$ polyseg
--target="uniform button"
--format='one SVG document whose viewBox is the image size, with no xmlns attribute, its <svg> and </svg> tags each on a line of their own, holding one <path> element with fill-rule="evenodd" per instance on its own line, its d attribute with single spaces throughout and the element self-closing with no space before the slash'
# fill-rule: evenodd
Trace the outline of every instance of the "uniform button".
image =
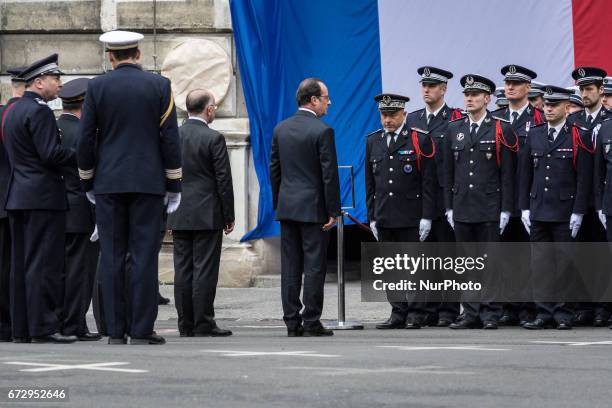
<svg viewBox="0 0 612 408">
<path fill-rule="evenodd" d="M 546 175 L 545 180 L 549 180 L 549 177 L 547 176 Z"/>
<path fill-rule="evenodd" d="M 471 165 L 472 164 L 475 162 L 472 160 L 469 161 Z"/>
<path fill-rule="evenodd" d="M 550 169 L 550 166 L 548 165 L 547 164 L 546 169 Z"/>
<path fill-rule="evenodd" d="M 390 156 L 390 159 L 393 160 L 393 156 Z"/>
<path fill-rule="evenodd" d="M 389 171 L 392 172 L 393 172 L 393 168 L 389 168 Z"/>
<path fill-rule="evenodd" d="M 470 189 L 474 187 L 473 184 L 469 184 L 469 187 Z"/>
<path fill-rule="evenodd" d="M 544 190 L 546 193 L 548 190 L 548 188 L 545 187 Z"/>
<path fill-rule="evenodd" d="M 470 148 L 470 152 L 473 152 L 474 150 L 474 148 Z"/>
<path fill-rule="evenodd" d="M 393 192 L 389 192 L 389 196 L 393 196 Z"/>
<path fill-rule="evenodd" d="M 547 157 L 550 158 L 552 156 L 549 154 L 547 154 Z"/>
<path fill-rule="evenodd" d="M 469 172 L 469 176 L 473 176 L 473 172 Z"/>
<path fill-rule="evenodd" d="M 390 185 L 391 184 L 393 183 L 393 180 L 390 180 L 388 181 Z"/>
<path fill-rule="evenodd" d="M 418 194 L 417 193 L 416 198 L 419 198 L 421 196 Z"/>
</svg>

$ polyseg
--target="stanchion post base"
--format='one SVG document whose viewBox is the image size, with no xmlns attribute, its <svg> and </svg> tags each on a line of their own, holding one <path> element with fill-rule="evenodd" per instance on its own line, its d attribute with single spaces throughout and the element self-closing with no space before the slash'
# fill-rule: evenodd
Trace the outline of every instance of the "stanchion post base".
<svg viewBox="0 0 612 408">
<path fill-rule="evenodd" d="M 337 321 L 333 321 L 328 323 L 324 325 L 325 328 L 333 330 L 360 330 L 364 329 L 364 325 L 358 322 Z"/>
</svg>

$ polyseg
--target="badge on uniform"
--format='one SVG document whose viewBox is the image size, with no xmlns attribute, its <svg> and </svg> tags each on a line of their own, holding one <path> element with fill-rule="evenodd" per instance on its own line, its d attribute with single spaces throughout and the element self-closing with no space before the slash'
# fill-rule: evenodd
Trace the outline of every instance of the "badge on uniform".
<svg viewBox="0 0 612 408">
<path fill-rule="evenodd" d="M 400 133 L 404 136 L 406 136 L 408 133 L 408 131 L 406 130 L 404 130 Z"/>
<path fill-rule="evenodd" d="M 405 164 L 403 168 L 404 173 L 409 174 L 413 171 L 413 166 L 409 164 Z"/>
<path fill-rule="evenodd" d="M 464 134 L 462 133 L 458 133 L 460 134 L 457 134 L 456 138 L 458 141 L 462 141 L 464 138 Z"/>
<path fill-rule="evenodd" d="M 485 123 L 489 123 L 490 122 L 490 118 L 485 118 Z"/>
<path fill-rule="evenodd" d="M 525 127 L 526 132 L 529 132 L 530 126 L 530 121 L 527 121 Z"/>
<path fill-rule="evenodd" d="M 488 161 L 489 160 L 492 158 L 493 154 L 491 153 L 486 153 L 486 157 Z"/>
</svg>

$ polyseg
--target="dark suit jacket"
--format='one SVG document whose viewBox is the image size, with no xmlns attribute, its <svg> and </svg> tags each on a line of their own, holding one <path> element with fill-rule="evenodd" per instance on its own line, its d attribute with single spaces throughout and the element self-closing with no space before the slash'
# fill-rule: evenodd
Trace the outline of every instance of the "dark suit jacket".
<svg viewBox="0 0 612 408">
<path fill-rule="evenodd" d="M 333 129 L 308 111 L 297 111 L 294 115 L 278 124 L 274 129 L 270 165 L 270 175 L 276 219 L 280 221 L 293 221 L 317 223 L 326 223 L 329 217 L 336 217 L 340 215 L 340 199 L 338 171 Z"/>
<path fill-rule="evenodd" d="M 61 171 L 65 182 L 69 209 L 66 215 L 66 233 L 80 233 L 84 234 L 92 232 L 95 224 L 93 209 L 85 194 L 82 189 L 76 164 L 73 166 L 64 166 Z M 62 145 L 68 148 L 75 149 L 79 133 L 79 118 L 73 115 L 67 114 L 63 114 L 58 118 L 57 123 L 62 139 Z"/>
<path fill-rule="evenodd" d="M 138 64 L 120 64 L 116 69 L 89 81 L 81 121 L 81 134 L 77 147 L 77 156 L 81 177 L 86 191 L 94 190 L 95 194 L 138 193 L 163 195 L 167 192 L 180 192 L 181 166 L 180 148 L 175 107 L 169 80 L 163 76 L 143 71 Z"/>
<path fill-rule="evenodd" d="M 607 216 L 612 216 L 612 118 L 602 122 L 602 125 L 598 132 L 596 142 L 596 149 L 594 157 L 594 182 L 593 187 L 595 202 L 595 209 L 599 210 L 602 209 Z"/>
<path fill-rule="evenodd" d="M 194 119 L 189 119 L 179 129 L 183 161 L 183 181 L 181 202 L 177 211 L 169 215 L 167 228 L 175 230 L 216 230 L 221 229 L 227 224 L 234 222 L 234 201 L 231 170 L 227 149 L 224 137 L 221 133 L 211 129 L 204 122 Z"/>
<path fill-rule="evenodd" d="M 62 166 L 76 164 L 74 150 L 67 149 L 61 145 L 59 132 L 53 112 L 37 93 L 26 91 L 23 97 L 14 103 L 10 111 L 6 114 L 3 138 L 4 145 L 8 154 L 11 171 L 8 194 L 5 209 L 10 210 L 67 210 L 66 192 L 60 170 Z"/>
</svg>

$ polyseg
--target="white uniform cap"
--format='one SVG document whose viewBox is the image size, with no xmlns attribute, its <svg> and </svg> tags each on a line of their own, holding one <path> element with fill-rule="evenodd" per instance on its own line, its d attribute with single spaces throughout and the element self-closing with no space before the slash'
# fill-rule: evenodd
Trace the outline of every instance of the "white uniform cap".
<svg viewBox="0 0 612 408">
<path fill-rule="evenodd" d="M 136 48 L 138 47 L 138 42 L 144 38 L 142 34 L 134 32 L 115 30 L 103 34 L 99 37 L 99 41 L 105 43 L 106 51 L 125 50 L 125 49 Z"/>
</svg>

